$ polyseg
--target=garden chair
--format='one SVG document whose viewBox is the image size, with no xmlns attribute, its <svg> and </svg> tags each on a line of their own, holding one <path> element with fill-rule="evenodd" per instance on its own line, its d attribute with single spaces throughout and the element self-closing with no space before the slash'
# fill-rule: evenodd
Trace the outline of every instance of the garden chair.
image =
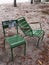
<svg viewBox="0 0 49 65">
<path fill-rule="evenodd" d="M 44 30 L 42 30 L 41 25 L 39 22 L 33 22 L 30 24 L 35 24 L 39 23 L 40 25 L 40 29 L 36 30 L 33 30 L 27 22 L 24 17 L 21 17 L 17 19 L 18 23 L 18 25 L 25 35 L 28 36 L 34 37 L 34 36 L 38 38 L 37 45 L 38 48 L 40 40 L 43 40 L 44 34 Z"/>
<path fill-rule="evenodd" d="M 17 24 L 16 20 L 12 20 L 10 21 L 3 21 L 2 23 L 4 36 L 5 37 L 4 40 L 4 48 L 5 46 L 5 41 L 8 42 L 9 46 L 10 45 L 11 52 L 12 62 L 13 60 L 13 48 L 17 47 L 24 44 L 24 56 L 26 53 L 26 43 L 24 39 L 24 38 L 17 34 L 13 36 L 7 37 L 6 38 L 6 33 L 5 29 L 8 28 L 12 29 L 11 28 L 12 26 L 16 26 L 17 29 Z"/>
</svg>

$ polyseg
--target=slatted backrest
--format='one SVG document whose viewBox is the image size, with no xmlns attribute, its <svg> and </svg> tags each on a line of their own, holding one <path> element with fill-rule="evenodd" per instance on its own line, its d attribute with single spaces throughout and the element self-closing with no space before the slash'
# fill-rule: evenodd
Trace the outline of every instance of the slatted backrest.
<svg viewBox="0 0 49 65">
<path fill-rule="evenodd" d="M 2 21 L 2 24 L 4 36 L 5 36 L 5 30 L 6 28 L 10 28 L 16 26 L 17 21 L 15 20 L 10 20 L 8 21 Z"/>
<path fill-rule="evenodd" d="M 33 34 L 33 32 L 31 28 L 27 22 L 24 17 L 19 18 L 17 19 L 18 21 L 18 25 L 21 29 L 25 35 L 32 36 Z"/>
</svg>

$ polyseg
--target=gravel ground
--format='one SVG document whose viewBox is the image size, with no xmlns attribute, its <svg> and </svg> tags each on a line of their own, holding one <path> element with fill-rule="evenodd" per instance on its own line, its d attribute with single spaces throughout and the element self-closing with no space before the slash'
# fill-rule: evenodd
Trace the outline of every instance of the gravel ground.
<svg viewBox="0 0 49 65">
<path fill-rule="evenodd" d="M 1 45 L 0 49 L 0 65 L 49 65 L 49 19 L 49 15 L 42 13 L 43 8 L 40 8 L 40 6 L 49 5 L 49 4 L 40 4 L 42 3 L 38 4 L 32 4 L 32 5 L 28 3 L 25 3 L 21 4 L 17 4 L 17 7 L 13 7 L 12 3 L 11 5 L 7 4 L 3 5 L 0 5 L 0 47 Z M 27 47 L 26 45 L 26 56 L 23 55 L 23 50 L 24 50 L 23 46 L 20 46 L 16 48 L 15 47 L 13 53 L 14 51 L 14 62 L 11 61 L 11 57 L 10 48 L 8 44 L 6 44 L 6 49 L 1 48 L 3 46 L 3 42 L 4 38 L 3 35 L 2 31 L 3 33 L 2 28 L 2 21 L 9 20 L 13 20 L 18 18 L 22 16 L 24 16 L 28 22 L 28 23 L 33 22 L 40 22 L 42 26 L 42 28 L 45 32 L 45 36 L 44 37 L 43 42 L 40 42 L 39 47 L 40 48 L 36 48 L 36 46 L 37 38 L 25 37 Z M 31 25 L 33 24 L 30 25 L 32 29 L 36 29 L 39 28 L 39 24 Z M 12 35 L 16 33 L 17 32 L 9 31 L 11 32 L 7 34 Z M 20 31 L 22 30 L 19 30 L 19 33 L 23 36 L 25 35 L 20 33 L 23 33 L 21 32 Z M 48 60 L 44 60 L 44 59 L 48 59 Z M 16 30 L 14 29 L 13 29 L 14 31 Z M 44 55 L 46 56 L 44 57 L 43 55 Z M 41 59 L 42 56 L 43 59 Z M 20 52 L 21 50 L 21 54 Z M 45 53 L 43 52 L 47 52 Z M 43 53 L 45 54 L 43 54 L 41 53 Z M 46 54 L 47 53 L 47 56 Z"/>
</svg>

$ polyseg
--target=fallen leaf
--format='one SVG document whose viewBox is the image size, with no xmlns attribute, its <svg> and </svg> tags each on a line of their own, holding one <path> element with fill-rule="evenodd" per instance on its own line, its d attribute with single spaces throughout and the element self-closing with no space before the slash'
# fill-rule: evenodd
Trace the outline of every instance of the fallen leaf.
<svg viewBox="0 0 49 65">
<path fill-rule="evenodd" d="M 49 34 L 47 34 L 47 38 L 49 38 Z"/>
<path fill-rule="evenodd" d="M 44 64 L 39 60 L 38 59 L 38 63 L 41 65 Z"/>
</svg>

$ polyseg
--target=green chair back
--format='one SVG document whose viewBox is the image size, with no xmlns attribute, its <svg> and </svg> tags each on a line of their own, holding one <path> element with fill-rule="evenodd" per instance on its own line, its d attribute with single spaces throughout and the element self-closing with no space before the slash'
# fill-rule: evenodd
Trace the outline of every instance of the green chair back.
<svg viewBox="0 0 49 65">
<path fill-rule="evenodd" d="M 10 28 L 14 27 L 18 28 L 17 23 L 17 21 L 15 20 L 9 20 L 7 21 L 3 21 L 2 24 L 4 36 L 5 36 L 5 30 L 6 28 Z"/>
<path fill-rule="evenodd" d="M 17 19 L 18 23 L 18 25 L 22 30 L 25 35 L 29 36 L 33 36 L 33 31 L 27 22 L 24 17 L 19 18 Z"/>
</svg>

